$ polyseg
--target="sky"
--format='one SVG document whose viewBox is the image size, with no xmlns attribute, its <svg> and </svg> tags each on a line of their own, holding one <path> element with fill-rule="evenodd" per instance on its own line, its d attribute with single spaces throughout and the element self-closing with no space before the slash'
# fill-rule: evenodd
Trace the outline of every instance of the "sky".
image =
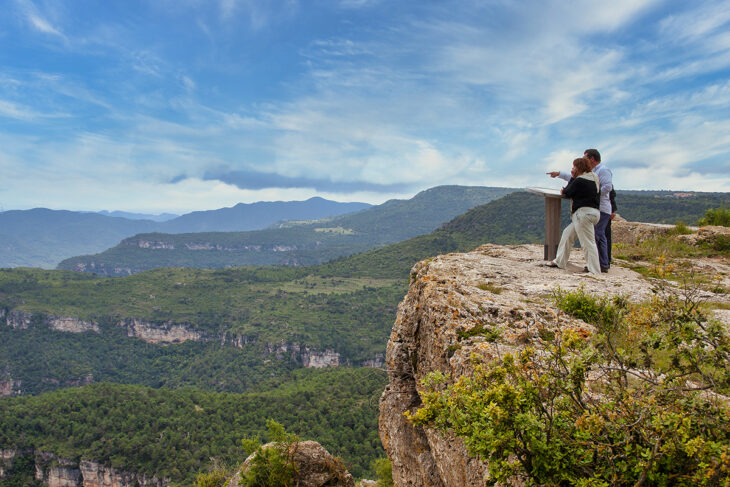
<svg viewBox="0 0 730 487">
<path fill-rule="evenodd" d="M 183 213 L 258 201 L 303 200 L 315 195 L 334 200 L 379 203 L 443 184 L 520 187 L 531 186 L 560 187 L 545 171 L 565 169 L 588 148 L 597 148 L 614 175 L 615 189 L 658 189 L 730 192 L 730 1 L 597 0 L 593 1 L 421 0 L 0 0 L 0 210 L 35 208 Z"/>
</svg>

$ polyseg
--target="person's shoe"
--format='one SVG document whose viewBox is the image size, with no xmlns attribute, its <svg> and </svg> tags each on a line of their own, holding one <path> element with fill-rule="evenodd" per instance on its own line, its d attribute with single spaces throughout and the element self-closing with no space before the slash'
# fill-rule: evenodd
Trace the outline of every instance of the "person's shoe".
<svg viewBox="0 0 730 487">
<path fill-rule="evenodd" d="M 545 264 L 548 267 L 557 268 L 559 267 L 555 261 L 550 261 Z"/>
<path fill-rule="evenodd" d="M 587 267 L 587 266 L 583 268 L 582 273 L 588 273 L 590 272 L 588 268 Z"/>
<path fill-rule="evenodd" d="M 604 273 L 608 273 L 609 269 L 610 268 L 601 268 L 601 272 Z"/>
</svg>

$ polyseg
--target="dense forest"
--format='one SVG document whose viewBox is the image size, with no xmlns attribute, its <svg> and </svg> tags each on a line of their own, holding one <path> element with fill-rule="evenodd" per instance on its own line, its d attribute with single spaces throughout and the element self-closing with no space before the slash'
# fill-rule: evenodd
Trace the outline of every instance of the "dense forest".
<svg viewBox="0 0 730 487">
<path fill-rule="evenodd" d="M 303 438 L 317 440 L 331 452 L 343 458 L 355 476 L 368 475 L 371 461 L 384 455 L 377 431 L 377 408 L 379 395 L 386 382 L 385 373 L 376 369 L 358 368 L 338 368 L 322 370 L 298 370 L 286 382 L 266 383 L 265 391 L 242 394 L 212 393 L 190 388 L 169 389 L 105 383 L 66 389 L 38 396 L 7 398 L 0 401 L 0 445 L 6 449 L 13 448 L 49 452 L 73 461 L 86 457 L 117 469 L 170 479 L 173 485 L 191 485 L 196 473 L 205 470 L 213 459 L 223 465 L 234 466 L 245 459 L 241 438 L 264 435 L 266 419 L 272 418 Z"/>
</svg>

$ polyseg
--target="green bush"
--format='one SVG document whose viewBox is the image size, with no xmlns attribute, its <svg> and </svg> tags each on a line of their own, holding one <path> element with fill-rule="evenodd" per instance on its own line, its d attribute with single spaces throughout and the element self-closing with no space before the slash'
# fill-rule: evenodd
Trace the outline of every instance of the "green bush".
<svg viewBox="0 0 730 487">
<path fill-rule="evenodd" d="M 616 322 L 620 320 L 626 308 L 626 299 L 620 296 L 616 296 L 612 298 L 604 297 L 596 297 L 591 295 L 586 292 L 584 287 L 580 286 L 576 291 L 566 291 L 559 288 L 555 289 L 552 296 L 554 304 L 562 310 L 586 322 L 594 325 L 601 329 L 615 325 Z"/>
<path fill-rule="evenodd" d="M 728 208 L 721 207 L 719 208 L 711 209 L 707 210 L 704 217 L 697 222 L 701 226 L 709 225 L 726 226 L 726 227 L 730 226 L 730 209 Z"/>
<path fill-rule="evenodd" d="M 254 456 L 251 460 L 249 469 L 241 475 L 241 485 L 245 487 L 291 487 L 295 486 L 296 466 L 292 457 L 299 439 L 296 435 L 286 433 L 282 425 L 270 419 L 266 422 L 270 444 L 264 446 L 260 445 L 252 452 Z M 258 440 L 245 439 L 241 442 L 248 452 Z"/>
<path fill-rule="evenodd" d="M 219 469 L 217 469 L 210 472 L 199 473 L 196 478 L 195 483 L 195 487 L 224 487 L 226 480 L 226 471 Z"/>
<path fill-rule="evenodd" d="M 598 487 L 620 486 L 727 486 L 730 475 L 730 408 L 720 395 L 730 391 L 730 334 L 721 323 L 705 320 L 691 290 L 680 296 L 659 285 L 654 299 L 640 307 L 617 314 L 613 301 L 587 296 L 585 292 L 559 294 L 561 304 L 601 325 L 607 325 L 590 338 L 569 329 L 559 330 L 550 342 L 537 339 L 523 350 L 486 361 L 473 357 L 474 373 L 453 381 L 439 372 L 430 373 L 423 382 L 423 407 L 408 416 L 416 423 L 461 436 L 470 454 L 487 462 L 491 481 L 507 484 L 517 479 L 526 485 Z M 631 348 L 618 346 L 616 334 L 632 337 Z"/>
<path fill-rule="evenodd" d="M 392 474 L 392 466 L 391 461 L 387 458 L 379 458 L 372 462 L 371 468 L 376 472 L 377 480 L 376 487 L 393 487 L 394 485 Z"/>
<path fill-rule="evenodd" d="M 677 221 L 674 228 L 669 232 L 673 235 L 685 235 L 693 233 L 684 222 L 680 221 Z"/>
</svg>

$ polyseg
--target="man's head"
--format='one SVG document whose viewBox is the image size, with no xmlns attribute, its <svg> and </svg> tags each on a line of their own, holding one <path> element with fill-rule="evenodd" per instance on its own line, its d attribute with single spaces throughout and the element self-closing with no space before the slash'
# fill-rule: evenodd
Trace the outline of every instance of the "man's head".
<svg viewBox="0 0 730 487">
<path fill-rule="evenodd" d="M 584 157 L 590 161 L 592 167 L 595 167 L 600 164 L 601 160 L 601 157 L 599 151 L 595 149 L 588 149 L 584 151 Z"/>
</svg>

